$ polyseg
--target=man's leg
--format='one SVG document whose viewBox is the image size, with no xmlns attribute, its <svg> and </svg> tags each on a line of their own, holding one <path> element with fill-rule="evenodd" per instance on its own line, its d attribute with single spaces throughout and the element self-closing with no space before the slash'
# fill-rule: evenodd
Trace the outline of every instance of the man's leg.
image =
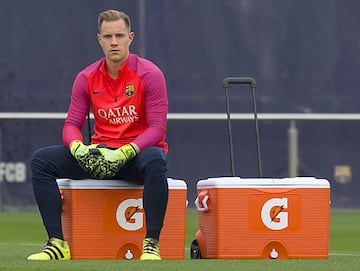
<svg viewBox="0 0 360 271">
<path fill-rule="evenodd" d="M 146 220 L 146 234 L 144 242 L 144 246 L 148 245 L 149 250 L 143 249 L 142 259 L 160 259 L 159 250 L 159 245 L 158 243 L 166 211 L 168 199 L 167 166 L 166 156 L 163 150 L 157 147 L 150 147 L 141 151 L 134 162 L 138 165 L 144 180 L 143 203 Z M 154 258 L 152 254 L 159 256 Z"/>
<path fill-rule="evenodd" d="M 68 244 L 63 244 L 63 235 L 61 221 L 62 201 L 59 189 L 56 180 L 58 178 L 88 178 L 91 176 L 83 171 L 76 161 L 65 146 L 60 145 L 58 146 L 54 146 L 42 148 L 34 152 L 31 159 L 31 169 L 34 195 L 45 227 L 49 238 L 49 241 L 42 253 L 34 254 L 29 257 L 29 259 L 34 259 L 43 258 L 44 260 L 48 259 L 45 254 L 49 254 L 50 259 L 56 258 L 63 258 L 61 254 L 52 253 L 52 248 L 60 247 L 60 252 L 62 246 Z"/>
</svg>

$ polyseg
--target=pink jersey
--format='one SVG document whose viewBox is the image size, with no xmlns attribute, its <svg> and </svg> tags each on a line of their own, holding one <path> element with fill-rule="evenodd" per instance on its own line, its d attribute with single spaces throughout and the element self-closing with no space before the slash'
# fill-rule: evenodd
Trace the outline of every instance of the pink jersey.
<svg viewBox="0 0 360 271">
<path fill-rule="evenodd" d="M 150 146 L 158 146 L 164 148 L 167 152 L 167 145 L 165 141 L 167 122 L 168 103 L 166 85 L 163 73 L 153 63 L 134 54 L 130 54 L 123 66 L 119 71 L 118 79 L 112 79 L 106 71 L 104 58 L 88 66 L 78 74 L 73 84 L 71 100 L 67 117 L 65 121 L 62 134 L 64 143 L 67 147 L 74 140 L 84 140 L 81 131 L 91 105 L 95 120 L 92 143 L 97 144 L 101 143 L 111 147 L 119 147 L 133 141 L 141 150 Z"/>
</svg>

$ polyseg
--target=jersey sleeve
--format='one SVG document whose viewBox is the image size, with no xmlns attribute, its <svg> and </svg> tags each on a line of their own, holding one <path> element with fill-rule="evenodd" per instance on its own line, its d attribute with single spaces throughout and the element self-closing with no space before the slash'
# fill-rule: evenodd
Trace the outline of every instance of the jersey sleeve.
<svg viewBox="0 0 360 271">
<path fill-rule="evenodd" d="M 66 147 L 69 147 L 70 143 L 75 140 L 79 140 L 83 142 L 83 136 L 81 131 L 86 119 L 88 113 L 90 108 L 89 98 L 87 92 L 87 76 L 83 73 L 79 73 L 75 79 L 73 84 L 71 98 L 69 107 L 66 119 L 63 126 L 62 133 L 63 142 Z"/>
<path fill-rule="evenodd" d="M 145 148 L 150 146 L 154 146 L 165 139 L 167 126 L 167 118 L 168 106 L 167 91 L 165 79 L 163 74 L 160 70 L 156 68 L 151 72 L 144 76 L 143 80 L 145 87 L 145 99 L 146 115 L 148 126 L 148 128 L 133 141 L 141 150 Z"/>
</svg>

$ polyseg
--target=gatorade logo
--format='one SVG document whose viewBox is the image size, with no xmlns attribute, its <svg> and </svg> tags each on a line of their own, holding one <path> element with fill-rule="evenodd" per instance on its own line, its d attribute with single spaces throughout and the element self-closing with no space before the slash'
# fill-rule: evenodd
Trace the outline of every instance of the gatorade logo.
<svg viewBox="0 0 360 271">
<path fill-rule="evenodd" d="M 300 194 L 290 193 L 262 193 L 260 194 L 254 194 L 249 197 L 248 221 L 249 229 L 255 231 L 265 232 L 272 231 L 292 232 L 300 230 L 302 226 L 302 213 L 303 213 L 301 201 L 302 201 Z M 275 192 L 273 188 L 272 192 Z M 278 191 L 282 192 L 282 190 Z"/>
<path fill-rule="evenodd" d="M 137 198 L 139 199 L 128 199 L 121 202 L 118 207 L 116 213 L 116 219 L 119 226 L 125 230 L 129 231 L 133 231 L 141 229 L 144 225 L 143 218 L 144 215 L 142 211 L 143 207 L 143 203 L 142 198 Z"/>
<path fill-rule="evenodd" d="M 288 199 L 286 198 L 275 198 L 268 200 L 263 206 L 261 212 L 261 218 L 264 225 L 268 228 L 272 230 L 282 230 L 288 227 L 288 214 L 289 213 L 284 210 L 288 208 Z"/>
</svg>

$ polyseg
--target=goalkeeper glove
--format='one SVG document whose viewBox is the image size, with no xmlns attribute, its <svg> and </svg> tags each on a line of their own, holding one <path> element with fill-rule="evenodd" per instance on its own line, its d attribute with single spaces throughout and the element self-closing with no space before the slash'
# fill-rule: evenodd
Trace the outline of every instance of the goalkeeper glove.
<svg viewBox="0 0 360 271">
<path fill-rule="evenodd" d="M 70 151 L 71 153 L 75 158 L 83 169 L 91 174 L 96 169 L 94 168 L 98 167 L 97 162 L 97 156 L 93 154 L 93 150 L 95 150 L 98 145 L 97 144 L 93 144 L 88 146 L 83 144 L 82 142 L 77 140 L 77 141 L 72 142 L 70 146 Z"/>
<path fill-rule="evenodd" d="M 73 156 L 77 159 L 87 155 L 89 154 L 91 149 L 95 149 L 98 145 L 99 144 L 85 145 L 80 141 L 78 140 L 74 141 L 70 144 L 70 151 Z"/>
<path fill-rule="evenodd" d="M 123 166 L 130 160 L 136 156 L 137 155 L 137 151 L 133 145 L 131 144 L 127 144 L 115 150 L 114 150 L 103 147 L 100 145 L 97 147 L 102 155 L 105 159 L 107 161 L 112 165 L 117 168 L 118 171 L 122 166 Z"/>
<path fill-rule="evenodd" d="M 130 144 L 125 145 L 118 149 L 114 150 L 108 148 L 104 145 L 100 144 L 95 149 L 91 149 L 91 152 L 94 157 L 96 157 L 96 160 L 92 169 L 91 172 L 93 176 L 99 179 L 108 178 L 115 176 L 119 169 L 124 165 L 131 159 L 137 155 L 135 148 Z"/>
</svg>

